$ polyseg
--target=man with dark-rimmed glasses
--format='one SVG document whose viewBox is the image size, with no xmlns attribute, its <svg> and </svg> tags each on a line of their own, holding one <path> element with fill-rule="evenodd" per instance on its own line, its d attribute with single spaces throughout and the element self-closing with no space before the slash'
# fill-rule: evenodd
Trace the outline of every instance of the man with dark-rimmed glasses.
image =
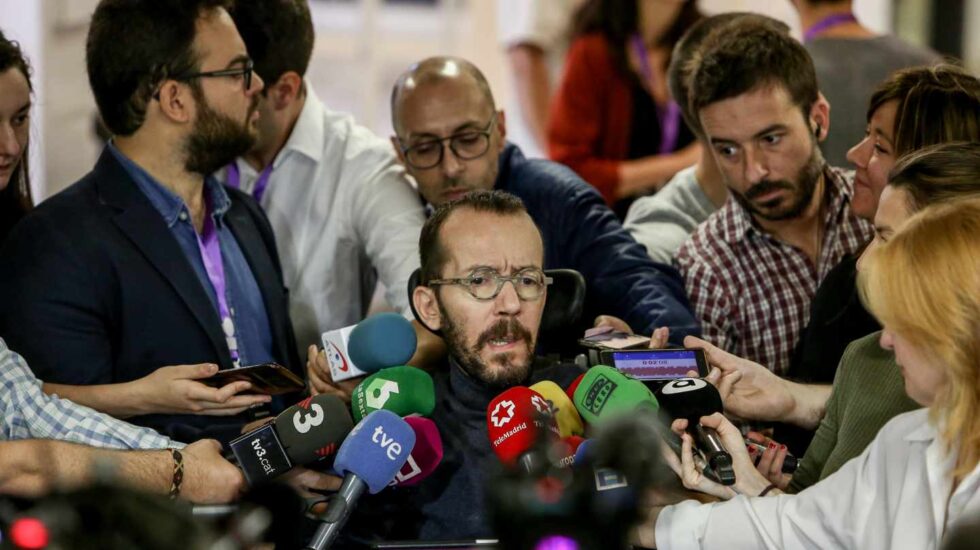
<svg viewBox="0 0 980 550">
<path fill-rule="evenodd" d="M 114 136 L 89 174 L 33 211 L 11 235 L 0 258 L 1 332 L 5 340 L 22 354 L 49 391 L 188 443 L 207 436 L 227 441 L 258 414 L 273 412 L 287 403 L 253 392 L 246 381 L 211 388 L 205 380 L 220 369 L 270 362 L 280 363 L 303 376 L 286 304 L 286 296 L 272 232 L 263 213 L 248 195 L 222 187 L 210 174 L 250 148 L 257 136 L 257 97 L 264 86 L 223 3 L 216 0 L 102 0 L 92 17 L 86 51 L 89 80 L 102 118 Z"/>
<path fill-rule="evenodd" d="M 436 56 L 414 65 L 397 80 L 391 98 L 394 146 L 426 201 L 435 207 L 475 190 L 503 190 L 520 197 L 544 237 L 544 268 L 573 268 L 582 273 L 588 286 L 581 327 L 569 327 L 567 341 L 547 342 L 544 351 L 571 352 L 579 330 L 613 316 L 625 321 L 636 332 L 649 334 L 659 327 L 670 327 L 671 340 L 679 342 L 685 334 L 697 334 L 699 328 L 688 304 L 680 277 L 672 267 L 651 262 L 644 249 L 632 239 L 592 187 L 567 168 L 549 161 L 526 159 L 516 145 L 506 143 L 505 113 L 497 110 L 488 83 L 477 68 L 463 59 Z"/>
</svg>

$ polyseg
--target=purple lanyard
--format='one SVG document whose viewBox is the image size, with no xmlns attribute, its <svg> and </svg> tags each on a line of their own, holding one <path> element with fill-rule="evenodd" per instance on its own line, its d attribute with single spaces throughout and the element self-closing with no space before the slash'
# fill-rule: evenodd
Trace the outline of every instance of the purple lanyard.
<svg viewBox="0 0 980 550">
<path fill-rule="evenodd" d="M 680 108 L 674 100 L 669 100 L 666 106 L 656 105 L 661 128 L 661 138 L 659 150 L 659 154 L 663 155 L 673 152 L 676 147 L 679 135 L 681 116 Z M 649 62 L 645 45 L 640 34 L 636 33 L 632 35 L 630 42 L 638 59 L 640 71 L 646 82 L 652 88 L 655 82 L 655 77 Z"/>
<path fill-rule="evenodd" d="M 195 234 L 206 272 L 211 283 L 216 296 L 222 327 L 233 363 L 237 368 L 239 361 L 239 356 L 237 339 L 235 335 L 235 328 L 228 302 L 226 292 L 226 280 L 219 238 L 212 216 L 210 200 L 206 193 L 205 198 L 206 211 L 201 234 Z"/>
<path fill-rule="evenodd" d="M 851 12 L 834 14 L 830 15 L 822 19 L 807 29 L 804 34 L 804 42 L 808 42 L 824 31 L 830 28 L 846 23 L 857 21 L 855 17 Z"/>
<path fill-rule="evenodd" d="M 272 163 L 260 173 L 252 192 L 252 195 L 256 201 L 261 203 L 262 198 L 267 188 L 272 169 Z M 227 166 L 227 185 L 236 189 L 240 189 L 240 173 L 235 160 Z"/>
</svg>

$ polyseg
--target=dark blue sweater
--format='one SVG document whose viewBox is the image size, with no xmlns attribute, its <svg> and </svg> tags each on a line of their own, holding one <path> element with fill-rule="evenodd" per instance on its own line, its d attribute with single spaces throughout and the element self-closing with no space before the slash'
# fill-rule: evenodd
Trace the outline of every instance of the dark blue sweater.
<svg viewBox="0 0 980 550">
<path fill-rule="evenodd" d="M 516 145 L 508 144 L 499 158 L 499 171 L 495 189 L 506 191 L 520 198 L 542 233 L 545 249 L 545 269 L 568 268 L 578 270 L 585 279 L 588 288 L 581 323 L 590 326 L 596 316 L 607 313 L 625 320 L 638 333 L 648 335 L 656 328 L 666 326 L 671 329 L 670 342 L 680 344 L 686 334 L 700 335 L 700 326 L 691 309 L 680 274 L 672 267 L 652 261 L 644 248 L 630 236 L 596 190 L 566 166 L 546 160 L 526 158 Z"/>
</svg>

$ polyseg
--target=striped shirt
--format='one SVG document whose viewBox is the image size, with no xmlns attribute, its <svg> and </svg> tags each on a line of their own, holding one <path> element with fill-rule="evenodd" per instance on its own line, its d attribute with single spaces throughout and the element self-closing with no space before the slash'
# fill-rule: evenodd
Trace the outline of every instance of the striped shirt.
<svg viewBox="0 0 980 550">
<path fill-rule="evenodd" d="M 0 338 L 0 440 L 37 439 L 52 439 L 77 443 L 102 448 L 125 449 L 148 449 L 181 448 L 183 444 L 176 442 L 149 429 L 135 426 L 91 409 L 43 392 L 41 381 L 36 378 L 20 355 L 8 349 L 4 341 Z"/>
<path fill-rule="evenodd" d="M 811 303 L 819 284 L 830 270 L 846 255 L 856 252 L 872 238 L 872 224 L 855 216 L 849 207 L 853 187 L 853 173 L 829 167 L 824 170 L 826 186 L 825 206 L 822 210 L 824 230 L 823 244 L 815 267 L 803 251 L 778 240 L 758 227 L 747 210 L 732 198 L 703 223 L 679 251 L 676 259 L 696 314 L 701 320 L 704 338 L 723 349 L 766 366 L 777 374 L 784 374 L 788 368 L 792 351 L 809 316 Z"/>
</svg>

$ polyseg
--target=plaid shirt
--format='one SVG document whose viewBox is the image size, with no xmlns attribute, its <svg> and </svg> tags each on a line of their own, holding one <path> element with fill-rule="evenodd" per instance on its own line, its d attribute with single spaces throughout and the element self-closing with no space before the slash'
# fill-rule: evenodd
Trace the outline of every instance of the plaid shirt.
<svg viewBox="0 0 980 550">
<path fill-rule="evenodd" d="M 819 283 L 845 255 L 856 252 L 872 238 L 872 225 L 852 214 L 850 206 L 854 173 L 829 167 L 824 171 L 827 191 L 824 213 L 824 237 L 816 268 L 801 250 L 779 241 L 759 228 L 745 209 L 732 199 L 703 223 L 679 251 L 676 259 L 697 316 L 701 319 L 704 338 L 723 349 L 766 366 L 777 374 L 784 374 L 788 368 L 792 351 L 809 316 L 811 303 Z"/>
<path fill-rule="evenodd" d="M 72 442 L 96 447 L 122 449 L 147 449 L 180 448 L 184 446 L 150 429 L 135 426 L 64 399 L 46 394 L 42 391 L 42 382 L 35 377 L 21 356 L 8 349 L 4 341 L 0 338 L 0 440 L 35 439 L 53 439 Z"/>
</svg>

